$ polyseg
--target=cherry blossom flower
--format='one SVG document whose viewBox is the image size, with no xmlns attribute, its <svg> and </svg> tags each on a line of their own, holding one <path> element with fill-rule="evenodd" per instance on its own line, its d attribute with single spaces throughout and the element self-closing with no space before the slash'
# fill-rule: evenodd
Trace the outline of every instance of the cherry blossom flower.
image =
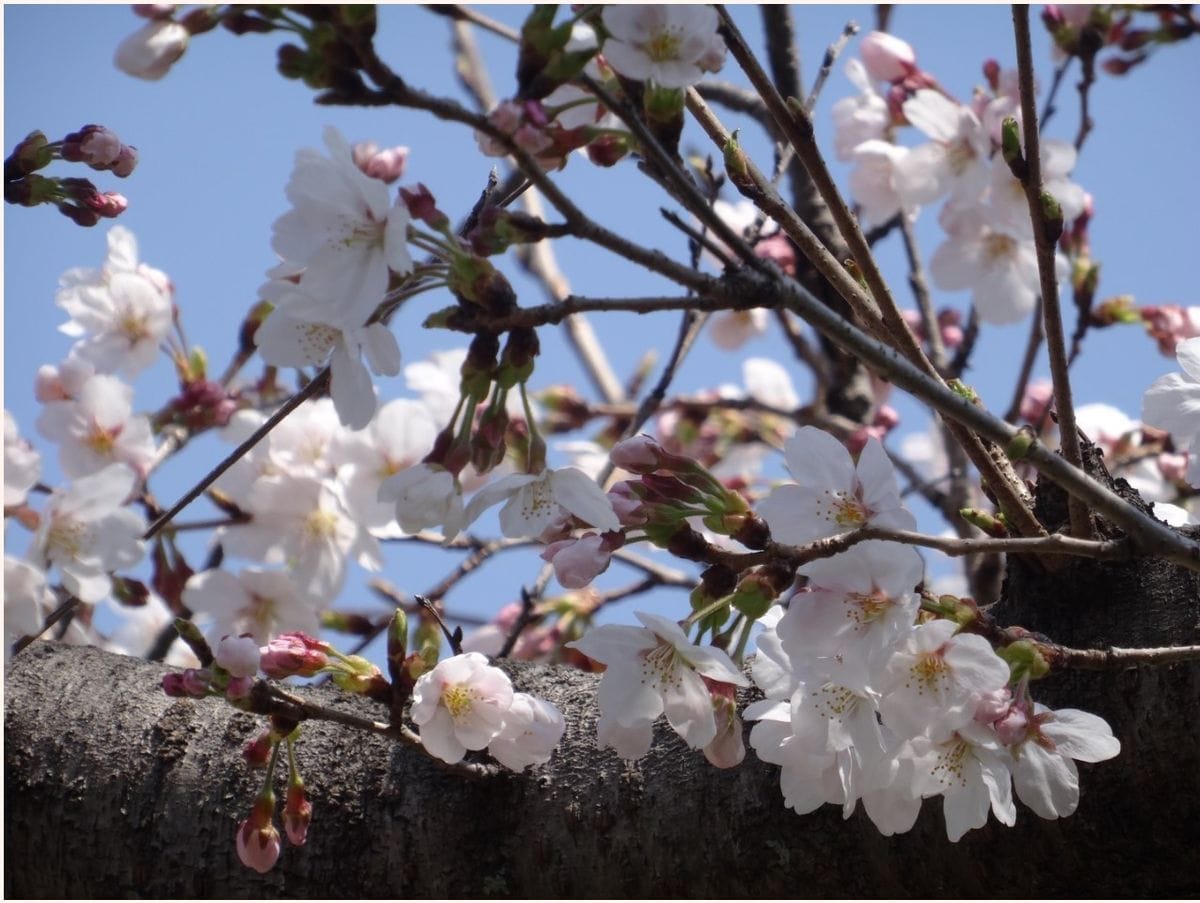
<svg viewBox="0 0 1200 903">
<path fill-rule="evenodd" d="M 353 558 L 372 571 L 381 567 L 377 543 L 348 513 L 340 485 L 332 480 L 282 474 L 257 480 L 240 504 L 254 518 L 248 523 L 222 528 L 220 541 L 228 554 L 281 565 L 288 564 L 292 579 L 323 606 L 337 596 L 345 578 L 348 558 Z"/>
<path fill-rule="evenodd" d="M 715 738 L 703 748 L 703 752 L 707 761 L 715 767 L 722 768 L 734 768 L 743 761 L 745 754 L 742 719 L 738 715 L 736 703 L 736 688 L 729 684 L 707 681 L 710 691 L 717 731 Z"/>
<path fill-rule="evenodd" d="M 468 652 L 444 660 L 419 678 L 413 690 L 411 717 L 418 726 L 421 740 L 430 753 L 450 764 L 460 761 L 468 749 L 477 750 L 485 748 L 502 733 L 514 696 L 511 681 L 502 671 L 489 665 L 483 654 Z M 516 750 L 506 749 L 505 753 L 512 752 L 516 758 Z"/>
<path fill-rule="evenodd" d="M 1005 231 L 1017 236 L 1032 237 L 1032 225 L 1025 191 L 1019 180 L 1014 177 L 1007 163 L 997 154 L 991 164 L 988 199 L 989 209 L 996 224 Z M 1041 146 L 1043 188 L 1052 195 L 1059 204 L 1065 221 L 1070 223 L 1084 211 L 1086 194 L 1082 188 L 1068 178 L 1076 163 L 1077 153 L 1073 145 L 1062 141 L 1047 140 Z"/>
<path fill-rule="evenodd" d="M 629 5 L 604 7 L 602 18 L 610 36 L 602 48 L 606 60 L 611 67 L 628 78 L 651 82 L 664 88 L 684 88 L 698 82 L 706 68 L 719 65 L 718 56 L 723 57 L 718 48 L 718 16 L 711 6 Z"/>
<path fill-rule="evenodd" d="M 70 336 L 86 336 L 73 346 L 72 353 L 92 362 L 102 372 L 122 372 L 134 376 L 155 362 L 160 346 L 172 327 L 173 313 L 170 298 L 148 279 L 137 272 L 118 271 L 111 274 L 102 286 L 78 286 L 75 290 L 59 292 L 58 304 L 73 318 L 59 328 Z"/>
<path fill-rule="evenodd" d="M 195 613 L 212 618 L 209 636 L 249 634 L 260 644 L 285 630 L 303 630 L 307 633 L 318 633 L 317 600 L 307 596 L 287 573 L 259 568 L 244 568 L 236 575 L 218 568 L 191 575 L 184 587 L 184 604 Z"/>
<path fill-rule="evenodd" d="M 1189 464 L 1185 477 L 1192 486 L 1200 486 L 1200 337 L 1179 342 L 1176 348 L 1176 356 L 1183 373 L 1172 373 L 1157 379 L 1145 393 L 1143 399 L 1142 422 L 1170 432 L 1178 450 L 1190 451 Z"/>
<path fill-rule="evenodd" d="M 309 321 L 360 328 L 379 304 L 387 288 L 389 270 L 401 275 L 411 272 L 413 264 L 406 245 L 410 216 L 404 203 L 389 204 L 389 191 L 382 181 L 368 177 L 355 165 L 351 148 L 336 128 L 326 127 L 324 137 L 329 157 L 307 147 L 299 152 L 285 193 L 294 207 L 274 222 L 272 247 L 288 264 L 305 267 L 298 286 L 305 293 L 331 311 L 321 318 L 306 311 Z"/>
<path fill-rule="evenodd" d="M 1013 747 L 1014 764 L 1013 777 L 1018 798 L 1043 818 L 1052 819 L 1071 815 L 1076 809 L 1079 798 L 1078 772 L 1074 761 L 1093 763 L 1108 760 L 1120 754 L 1121 742 L 1113 736 L 1110 726 L 1099 716 L 1074 709 L 1049 710 L 1046 706 L 1035 703 L 1029 731 L 1023 741 Z"/>
<path fill-rule="evenodd" d="M 27 500 L 29 490 L 37 483 L 41 473 L 41 457 L 35 448 L 21 436 L 15 419 L 7 409 L 4 412 L 4 499 L 3 503 L 5 508 L 19 506 Z"/>
<path fill-rule="evenodd" d="M 908 121 L 933 140 L 915 148 L 902 158 L 895 161 L 895 186 L 906 206 L 927 204 L 948 193 L 953 197 L 972 200 L 978 197 L 987 183 L 990 140 L 975 114 L 967 107 L 958 104 L 933 89 L 920 89 L 902 105 L 904 114 Z"/>
<path fill-rule="evenodd" d="M 364 354 L 371 370 L 377 374 L 393 376 L 401 372 L 400 349 L 393 333 L 381 322 L 364 325 L 365 317 L 356 321 L 354 314 L 337 311 L 298 289 L 290 289 L 278 298 L 276 308 L 255 333 L 255 340 L 265 361 L 273 366 L 288 367 L 320 366 L 328 360 L 330 365 L 330 393 L 341 422 L 351 429 L 361 429 L 369 423 L 376 410 L 376 398 L 368 367 L 361 362 Z"/>
<path fill-rule="evenodd" d="M 956 843 L 967 831 L 985 825 L 989 808 L 1001 823 L 1010 826 L 1015 825 L 1016 813 L 1012 795 L 1011 761 L 992 733 L 978 724 L 968 723 L 944 740 L 936 740 L 923 736 L 913 739 L 909 745 L 911 754 L 903 763 L 902 772 L 913 795 L 924 797 L 943 795 L 943 809 L 948 839 Z"/>
<path fill-rule="evenodd" d="M 136 480 L 134 473 L 123 464 L 112 464 L 98 472 L 76 480 L 70 485 L 52 493 L 30 550 L 30 558 L 46 561 L 59 568 L 63 585 L 84 603 L 96 603 L 111 591 L 110 571 L 135 565 L 143 556 L 144 548 L 141 536 L 145 529 L 145 520 L 137 513 L 122 506 L 133 490 Z"/>
<path fill-rule="evenodd" d="M 511 474 L 485 486 L 469 501 L 465 511 L 465 525 L 473 523 L 483 511 L 501 502 L 506 502 L 500 512 L 500 524 L 503 535 L 510 538 L 537 537 L 565 511 L 604 532 L 620 530 L 620 524 L 607 496 L 599 486 L 578 469 L 568 467 L 555 470 L 548 468 L 539 474 Z"/>
<path fill-rule="evenodd" d="M 835 152 L 838 160 L 847 161 L 852 159 L 856 148 L 866 141 L 883 139 L 890 122 L 890 115 L 887 102 L 876 90 L 865 65 L 860 60 L 852 58 L 847 60 L 844 70 L 846 76 L 860 92 L 857 96 L 842 98 L 835 103 L 831 111 L 835 126 Z"/>
<path fill-rule="evenodd" d="M 1018 321 L 1032 311 L 1040 292 L 1040 280 L 1033 237 L 1014 234 L 992 224 L 985 209 L 977 205 L 968 205 L 954 209 L 948 206 L 943 212 L 941 219 L 948 236 L 932 255 L 929 270 L 936 286 L 947 291 L 972 290 L 971 301 L 983 322 L 1000 325 Z M 1068 270 L 1066 259 L 1056 252 L 1056 275 L 1059 280 L 1066 278 Z"/>
<path fill-rule="evenodd" d="M 856 464 L 845 447 L 832 436 L 814 427 L 808 426 L 799 429 L 786 443 L 784 449 L 789 471 L 797 482 L 775 488 L 758 506 L 758 512 L 768 523 L 776 541 L 791 544 L 802 544 L 819 538 L 854 529 L 868 523 L 879 527 L 906 530 L 915 529 L 916 520 L 901 504 L 894 470 L 880 443 L 874 439 L 869 439 Z"/>
<path fill-rule="evenodd" d="M 438 427 L 427 406 L 413 399 L 396 399 L 382 406 L 364 430 L 351 433 L 339 430 L 330 457 L 344 486 L 348 505 L 354 516 L 378 535 L 391 535 L 397 532 L 394 528 L 385 530 L 395 519 L 395 506 L 379 500 L 379 490 L 386 480 L 418 462 L 433 446 Z"/>
<path fill-rule="evenodd" d="M 64 473 L 71 477 L 85 476 L 99 471 L 113 463 L 124 463 L 143 478 L 157 453 L 147 417 L 132 414 L 133 388 L 113 375 L 95 374 L 82 384 L 75 399 L 49 402 L 35 425 L 47 439 L 59 443 L 59 461 Z"/>
<path fill-rule="evenodd" d="M 446 540 L 453 539 L 466 525 L 461 485 L 452 473 L 439 465 L 422 463 L 412 466 L 386 479 L 378 488 L 379 501 L 394 503 L 397 521 L 405 532 L 414 534 L 431 527 L 441 526 Z"/>
<path fill-rule="evenodd" d="M 529 766 L 546 763 L 565 732 L 565 722 L 562 714 L 557 707 L 546 701 L 525 693 L 517 692 L 512 695 L 511 705 L 504 717 L 504 724 L 499 734 L 492 739 L 488 746 L 489 754 L 507 768 L 514 771 L 522 771 Z"/>
<path fill-rule="evenodd" d="M 863 692 L 874 682 L 873 676 L 901 637 L 912 630 L 920 602 L 913 590 L 922 577 L 923 562 L 913 547 L 875 540 L 862 543 L 837 556 L 812 562 L 799 569 L 809 579 L 806 591 L 795 594 L 776 630 L 791 662 L 799 662 L 841 685 Z"/>
<path fill-rule="evenodd" d="M 955 633 L 959 626 L 948 620 L 936 620 L 917 627 L 904 638 L 885 667 L 880 706 L 885 724 L 898 734 L 909 737 L 926 734 L 939 742 L 972 720 L 979 695 L 1005 687 L 1009 678 L 1009 667 L 981 636 Z"/>
<path fill-rule="evenodd" d="M 619 742 L 618 753 L 639 747 L 642 738 L 649 747 L 650 726 L 664 711 L 673 729 L 693 748 L 706 747 L 718 734 L 711 697 L 702 677 L 742 687 L 748 684 L 726 653 L 715 648 L 694 646 L 676 623 L 656 615 L 637 612 L 643 628 L 609 625 L 594 627 L 579 640 L 567 645 L 608 666 L 598 688 L 598 699 L 609 740 Z M 601 732 L 600 743 L 605 746 L 606 736 Z"/>
<path fill-rule="evenodd" d="M 129 75 L 146 80 L 159 80 L 169 71 L 171 67 L 184 53 L 188 45 L 190 34 L 185 26 L 169 19 L 158 19 L 150 21 L 124 40 L 117 48 L 115 62 L 117 68 Z"/>
</svg>

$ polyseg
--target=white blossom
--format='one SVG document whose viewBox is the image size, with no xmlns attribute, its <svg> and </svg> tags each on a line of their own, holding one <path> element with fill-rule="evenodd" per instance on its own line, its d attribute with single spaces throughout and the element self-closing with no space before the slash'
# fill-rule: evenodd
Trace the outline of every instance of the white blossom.
<svg viewBox="0 0 1200 903">
<path fill-rule="evenodd" d="M 488 753 L 503 765 L 514 771 L 522 771 L 529 766 L 546 763 L 565 730 L 565 722 L 562 714 L 556 706 L 544 700 L 525 693 L 518 692 L 513 694 L 511 705 L 504 718 L 504 724 L 499 734 L 488 745 Z"/>
<path fill-rule="evenodd" d="M 483 511 L 501 502 L 506 502 L 500 512 L 500 522 L 503 535 L 510 538 L 537 537 L 566 511 L 602 531 L 615 531 L 621 528 L 611 503 L 604 491 L 581 471 L 575 468 L 546 469 L 540 474 L 511 474 L 493 482 L 478 491 L 465 508 L 465 525 L 474 522 Z"/>
<path fill-rule="evenodd" d="M 133 490 L 136 479 L 134 473 L 123 464 L 111 464 L 105 468 L 52 493 L 30 550 L 30 558 L 59 567 L 63 585 L 84 603 L 96 603 L 111 591 L 110 572 L 135 565 L 143 556 L 144 546 L 141 537 L 146 525 L 143 517 L 122 506 Z"/>
<path fill-rule="evenodd" d="M 802 544 L 815 539 L 854 529 L 868 523 L 879 527 L 906 530 L 915 529 L 915 519 L 901 504 L 894 470 L 881 445 L 874 439 L 868 440 L 856 464 L 848 451 L 837 439 L 817 428 L 808 426 L 799 429 L 786 443 L 784 449 L 789 471 L 796 482 L 776 487 L 758 506 L 758 513 L 768 521 L 774 540 L 790 544 Z"/>
<path fill-rule="evenodd" d="M 334 127 L 325 128 L 324 137 L 329 156 L 308 148 L 299 151 L 285 192 L 293 207 L 274 223 L 272 247 L 290 265 L 304 268 L 299 284 L 300 290 L 326 307 L 330 314 L 322 317 L 309 316 L 309 320 L 360 328 L 379 304 L 387 288 L 389 269 L 399 275 L 411 272 L 413 264 L 406 245 L 410 217 L 406 206 L 399 201 L 389 205 L 389 191 L 385 183 L 367 176 L 354 164 L 352 148 Z"/>
<path fill-rule="evenodd" d="M 257 643 L 264 644 L 272 637 L 284 632 L 299 631 L 312 635 L 319 632 L 318 600 L 300 589 L 288 572 L 247 567 L 236 574 L 222 569 L 211 569 L 194 574 L 188 580 L 182 592 L 183 603 L 197 615 L 211 619 L 210 636 L 250 634 Z"/>
<path fill-rule="evenodd" d="M 636 750 L 649 734 L 649 727 L 664 711 L 673 729 L 693 748 L 705 747 L 718 735 L 710 694 L 702 677 L 743 687 L 748 684 L 726 653 L 715 648 L 694 646 L 676 623 L 655 615 L 637 612 L 643 628 L 609 625 L 594 627 L 569 646 L 608 666 L 597 693 L 604 724 L 611 730 L 613 723 L 620 729 L 606 739 L 623 741 L 625 750 Z"/>
<path fill-rule="evenodd" d="M 683 88 L 698 82 L 706 68 L 717 65 L 718 17 L 714 8 L 706 5 L 640 5 L 604 6 L 602 17 L 610 36 L 602 48 L 606 60 L 611 67 L 628 78 L 651 82 L 664 88 Z"/>
<path fill-rule="evenodd" d="M 145 476 L 157 452 L 147 417 L 132 413 L 133 388 L 115 376 L 95 373 L 82 384 L 77 398 L 47 403 L 35 424 L 44 437 L 59 444 L 59 461 L 64 473 L 71 477 L 79 477 L 97 472 L 114 463 L 124 463 L 141 477 Z"/>
<path fill-rule="evenodd" d="M 487 659 L 479 653 L 468 652 L 444 660 L 418 679 L 413 690 L 411 717 L 418 726 L 421 740 L 430 753 L 450 764 L 461 761 L 466 751 L 483 749 L 500 735 L 513 702 L 514 693 L 509 678 L 500 670 L 487 664 Z"/>
</svg>

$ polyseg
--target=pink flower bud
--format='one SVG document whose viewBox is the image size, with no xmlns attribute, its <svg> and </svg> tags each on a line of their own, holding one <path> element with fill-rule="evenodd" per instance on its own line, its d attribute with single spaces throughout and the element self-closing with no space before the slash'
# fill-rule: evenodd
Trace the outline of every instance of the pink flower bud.
<svg viewBox="0 0 1200 903">
<path fill-rule="evenodd" d="M 1036 426 L 1042 423 L 1053 400 L 1053 386 L 1049 381 L 1039 380 L 1029 384 L 1022 399 L 1019 410 L 1020 417 L 1026 422 Z"/>
<path fill-rule="evenodd" d="M 977 703 L 974 720 L 982 724 L 991 724 L 1008 712 L 1011 705 L 1013 694 L 1005 687 L 987 693 L 983 693 Z"/>
<path fill-rule="evenodd" d="M 240 700 L 249 697 L 254 685 L 254 677 L 238 677 L 232 678 L 226 688 L 225 693 L 226 698 L 232 701 Z"/>
<path fill-rule="evenodd" d="M 648 522 L 648 517 L 645 511 L 643 501 L 631 490 L 629 482 L 620 482 L 612 487 L 608 493 L 608 497 L 622 526 L 627 527 L 642 526 Z"/>
<path fill-rule="evenodd" d="M 177 697 L 205 698 L 208 694 L 210 674 L 206 669 L 186 669 L 181 673 L 173 673 L 165 675 L 162 679 L 162 689 L 167 696 Z"/>
<path fill-rule="evenodd" d="M 993 93 L 997 92 L 999 89 L 1001 69 L 999 62 L 993 58 L 988 58 L 983 65 L 983 75 Z"/>
<path fill-rule="evenodd" d="M 130 175 L 136 167 L 138 160 L 138 154 L 136 148 L 128 145 L 122 145 L 116 160 L 111 166 L 111 170 L 116 177 L 120 178 L 124 178 Z"/>
<path fill-rule="evenodd" d="M 305 786 L 302 782 L 289 785 L 286 796 L 286 800 L 282 816 L 283 823 L 288 840 L 295 846 L 303 846 L 306 841 L 307 832 L 312 820 L 312 804 L 306 799 Z"/>
<path fill-rule="evenodd" d="M 242 751 L 243 759 L 252 767 L 263 767 L 268 763 L 273 746 L 271 733 L 268 729 L 248 742 Z"/>
<path fill-rule="evenodd" d="M 86 198 L 83 204 L 98 215 L 105 218 L 116 218 L 128 208 L 128 200 L 122 195 L 115 192 L 106 192 L 104 193 L 97 193 Z"/>
<path fill-rule="evenodd" d="M 509 135 L 513 134 L 523 121 L 523 111 L 521 105 L 512 101 L 503 101 L 488 115 L 488 119 L 494 127 L 503 133 Z"/>
<path fill-rule="evenodd" d="M 236 678 L 251 678 L 258 673 L 259 663 L 259 647 L 252 637 L 245 635 L 237 637 L 226 635 L 219 642 L 214 651 L 214 662 Z"/>
<path fill-rule="evenodd" d="M 786 275 L 794 276 L 796 271 L 796 258 L 795 251 L 790 241 L 784 233 L 779 232 L 774 235 L 760 240 L 754 247 L 754 252 L 757 257 L 774 261 Z"/>
<path fill-rule="evenodd" d="M 519 147 L 536 157 L 553 146 L 553 141 L 542 129 L 531 124 L 526 124 L 519 127 L 513 134 L 514 143 Z"/>
<path fill-rule="evenodd" d="M 267 646 L 260 648 L 259 668 L 269 677 L 280 679 L 291 676 L 312 677 L 328 664 L 327 645 L 301 632 L 297 631 L 280 635 L 270 640 Z"/>
<path fill-rule="evenodd" d="M 389 185 L 403 176 L 409 151 L 407 147 L 399 146 L 382 150 L 373 142 L 362 142 L 354 146 L 352 154 L 356 166 L 369 177 L 378 179 Z"/>
<path fill-rule="evenodd" d="M 735 697 L 735 687 L 730 684 L 703 678 L 710 692 L 717 728 L 716 736 L 703 750 L 705 757 L 715 768 L 730 768 L 738 765 L 744 760 L 745 750 L 743 738 L 743 725 L 737 711 Z"/>
<path fill-rule="evenodd" d="M 115 65 L 130 76 L 149 80 L 161 79 L 186 50 L 190 35 L 184 26 L 168 19 L 157 19 L 151 21 L 123 41 L 116 50 Z"/>
<path fill-rule="evenodd" d="M 238 825 L 236 847 L 238 856 L 244 865 L 264 874 L 272 869 L 278 860 L 281 850 L 281 838 L 273 823 L 274 797 L 272 793 L 257 799 L 249 817 Z"/>
<path fill-rule="evenodd" d="M 1157 465 L 1164 479 L 1173 483 L 1181 483 L 1186 481 L 1186 475 L 1188 467 L 1188 453 L 1174 453 L 1162 452 L 1157 459 Z"/>
<path fill-rule="evenodd" d="M 617 444 L 610 452 L 610 458 L 615 465 L 633 473 L 644 474 L 651 473 L 660 466 L 665 452 L 658 442 L 644 433 L 624 440 Z"/>
<path fill-rule="evenodd" d="M 1028 733 L 1029 719 L 1022 707 L 1014 704 L 1007 712 L 992 725 L 1000 742 L 1010 746 L 1022 741 Z"/>
<path fill-rule="evenodd" d="M 577 589 L 585 587 L 608 568 L 611 560 L 612 549 L 606 549 L 604 537 L 595 533 L 588 533 L 576 539 L 568 539 L 553 543 L 546 548 L 541 555 L 542 559 L 553 564 L 556 576 L 560 584 L 566 589 Z"/>
<path fill-rule="evenodd" d="M 1200 307 L 1184 307 L 1177 304 L 1145 305 L 1139 312 L 1149 334 L 1157 341 L 1160 352 L 1169 357 L 1174 357 L 1177 343 L 1183 340 L 1200 336 Z"/>
<path fill-rule="evenodd" d="M 423 183 L 418 183 L 415 189 L 401 188 L 399 194 L 413 218 L 421 221 L 432 228 L 441 230 L 449 226 L 449 218 L 437 208 L 436 199 Z"/>
<path fill-rule="evenodd" d="M 884 32 L 874 31 L 863 38 L 860 47 L 860 56 L 871 77 L 878 81 L 897 82 L 916 71 L 915 54 L 909 43 Z"/>
</svg>

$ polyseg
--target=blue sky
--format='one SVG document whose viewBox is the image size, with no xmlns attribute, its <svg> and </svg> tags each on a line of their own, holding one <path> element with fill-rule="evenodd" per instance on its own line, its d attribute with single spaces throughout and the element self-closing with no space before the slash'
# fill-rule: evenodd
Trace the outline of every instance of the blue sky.
<svg viewBox="0 0 1200 903">
<path fill-rule="evenodd" d="M 239 324 L 271 264 L 270 225 L 287 208 L 283 192 L 297 148 L 320 145 L 323 125 L 334 124 L 350 139 L 411 147 L 406 183 L 424 181 L 453 219 L 470 209 L 494 161 L 482 159 L 467 131 L 413 111 L 315 107 L 311 90 L 274 72 L 276 35 L 235 37 L 221 30 L 200 36 L 166 78 L 156 84 L 131 79 L 111 65 L 115 46 L 142 23 L 126 6 L 83 6 L 8 6 L 4 7 L 5 149 L 35 128 L 55 139 L 90 122 L 106 124 L 141 152 L 138 170 L 126 181 L 95 173 L 97 185 L 126 194 L 131 207 L 119 220 L 138 236 L 142 259 L 172 276 L 188 339 L 206 349 L 216 371 L 228 360 Z M 1099 297 L 1130 292 L 1142 303 L 1195 303 L 1195 213 L 1200 204 L 1194 161 L 1200 128 L 1185 99 L 1200 82 L 1200 55 L 1188 45 L 1169 48 L 1124 79 L 1101 75 L 1091 94 L 1096 126 L 1073 177 L 1096 196 L 1092 255 L 1104 265 Z M 55 329 L 66 317 L 53 303 L 58 275 L 73 266 L 97 267 L 105 254 L 105 226 L 82 230 L 51 210 L 6 208 L 4 242 L 4 401 L 25 434 L 43 449 L 45 478 L 56 481 L 58 465 L 34 431 L 33 375 L 39 365 L 61 361 L 71 343 Z M 1008 6 L 898 6 L 892 13 L 892 31 L 915 45 L 920 63 L 960 98 L 967 99 L 988 56 L 1009 68 L 1015 59 Z M 684 258 L 685 240 L 663 223 L 657 208 L 671 205 L 628 161 L 606 171 L 575 158 L 558 178 L 597 220 L 620 232 Z M 1079 402 L 1109 401 L 1136 418 L 1144 389 L 1173 367 L 1136 328 L 1092 333 L 1074 375 Z M 448 21 L 417 6 L 382 8 L 377 45 L 393 68 L 416 86 L 467 100 L 453 76 Z M 669 290 L 662 281 L 595 249 L 568 239 L 556 247 L 561 265 L 579 295 L 636 295 Z M 994 409 L 1006 407 L 1028 328 L 1024 323 L 986 332 L 967 377 Z M 743 355 L 769 356 L 787 362 L 802 390 L 805 381 L 774 334 L 729 355 L 703 339 L 680 371 L 674 388 L 686 392 L 723 382 L 739 383 Z M 648 348 L 667 351 L 675 330 L 676 315 L 640 319 L 625 315 L 592 320 L 618 373 L 625 376 Z M 466 581 L 449 601 L 449 608 L 486 613 L 515 598 L 519 583 L 534 578 L 539 561 L 514 555 Z M 824 49 L 851 18 L 870 31 L 875 10 L 861 6 L 804 6 L 796 9 L 805 82 L 810 84 Z M 449 301 L 435 293 L 410 305 L 394 322 L 406 362 L 464 343 L 455 335 L 421 331 L 420 319 Z M 160 500 L 173 501 L 226 447 L 209 440 L 197 442 L 152 480 Z M 413 592 L 435 582 L 455 561 L 443 553 L 415 556 L 392 549 L 385 577 Z M 583 381 L 578 367 L 552 330 L 546 330 L 535 385 Z M 515 52 L 504 40 L 478 33 L 498 96 L 512 94 Z M 160 404 L 175 387 L 171 368 L 165 361 L 135 382 L 135 404 L 144 410 Z M 1047 134 L 1073 138 L 1079 117 L 1072 69 Z M 853 90 L 838 65 L 817 107 L 818 134 L 831 149 L 830 105 Z M 909 304 L 898 235 L 879 246 L 880 259 L 904 304 Z M 1043 85 L 1053 71 L 1048 40 L 1034 16 L 1035 60 Z M 755 127 L 719 110 L 727 125 L 743 125 L 748 147 L 765 167 L 771 158 Z M 506 266 L 523 305 L 542 303 L 542 293 L 512 265 Z M 940 239 L 934 215 L 926 213 L 918 232 L 926 261 Z M 356 574 L 342 599 L 348 608 L 375 606 Z M 736 8 L 752 46 L 762 43 L 756 10 Z M 902 402 L 902 431 L 925 427 L 919 406 Z M 487 7 L 489 16 L 518 25 L 524 12 L 514 7 Z M 380 382 L 382 400 L 403 393 L 401 380 Z M 935 302 L 965 307 L 966 295 L 937 293 Z M 710 152 L 699 131 L 688 131 L 684 144 Z M 662 602 L 682 616 L 684 600 L 677 592 Z M 15 528 L 7 540 L 19 554 L 27 541 Z M 56 163 L 53 173 L 83 175 L 78 168 Z M 603 585 L 622 585 L 629 575 L 609 574 Z M 629 622 L 632 608 L 625 604 L 611 616 Z M 731 60 L 722 76 L 741 82 Z"/>
</svg>

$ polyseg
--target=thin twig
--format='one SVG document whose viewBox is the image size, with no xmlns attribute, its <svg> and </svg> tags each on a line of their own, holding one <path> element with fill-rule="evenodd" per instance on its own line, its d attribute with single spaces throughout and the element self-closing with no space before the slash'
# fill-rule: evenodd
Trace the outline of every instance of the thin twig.
<svg viewBox="0 0 1200 903">
<path fill-rule="evenodd" d="M 446 5 L 434 4 L 426 4 L 425 8 L 434 13 L 460 21 L 470 22 L 486 30 L 515 43 L 520 42 L 520 34 L 515 30 L 484 15 L 469 7 L 453 4 Z"/>
<path fill-rule="evenodd" d="M 820 69 L 816 77 L 812 90 L 805 102 L 805 106 L 808 112 L 812 113 L 834 65 L 851 38 L 858 33 L 860 29 L 857 23 L 852 20 L 845 25 L 841 34 L 826 50 Z"/>
<path fill-rule="evenodd" d="M 12 651 L 14 655 L 22 651 L 65 618 L 73 615 L 79 606 L 83 604 L 81 600 L 72 594 L 67 594 L 65 599 L 47 616 L 40 630 L 34 634 L 23 636 L 15 642 Z"/>
<path fill-rule="evenodd" d="M 227 470 L 248 453 L 286 417 L 308 399 L 318 394 L 327 385 L 330 371 L 326 366 L 308 383 L 292 396 L 243 442 L 210 471 L 167 511 L 155 520 L 143 534 L 143 540 L 149 540 L 167 525 L 177 514 L 198 497 Z"/>
<path fill-rule="evenodd" d="M 1049 653 L 1048 659 L 1051 666 L 1065 667 L 1081 670 L 1122 670 L 1143 665 L 1157 666 L 1200 660 L 1200 645 L 1147 648 L 1074 649 L 1060 646 L 1039 644 L 1042 650 Z"/>
<path fill-rule="evenodd" d="M 1042 307 L 1042 300 L 1039 296 L 1030 326 L 1030 331 L 1009 408 L 1003 418 L 1012 425 L 1017 423 L 1033 369 L 1037 361 L 1041 344 L 1044 337 Z"/>
<path fill-rule="evenodd" d="M 1040 141 L 1037 118 L 1028 6 L 1017 4 L 1012 7 L 1024 134 L 1025 170 L 1021 177 L 1031 217 L 1037 254 L 1042 300 L 1043 326 L 1054 388 L 1055 405 L 1060 427 L 1062 454 L 1069 464 L 1081 469 L 1082 459 L 1071 389 L 1056 270 L 1056 243 L 1062 228 L 1061 210 L 1052 233 L 1043 199 L 1046 194 L 1041 177 Z M 1089 538 L 1095 535 L 1088 508 L 1079 500 L 1071 496 L 1069 500 L 1070 533 L 1075 537 Z"/>
<path fill-rule="evenodd" d="M 434 603 L 422 595 L 414 595 L 415 600 L 433 617 L 444 635 L 454 655 L 462 654 L 461 640 L 462 636 L 461 628 L 451 631 Z"/>
</svg>

